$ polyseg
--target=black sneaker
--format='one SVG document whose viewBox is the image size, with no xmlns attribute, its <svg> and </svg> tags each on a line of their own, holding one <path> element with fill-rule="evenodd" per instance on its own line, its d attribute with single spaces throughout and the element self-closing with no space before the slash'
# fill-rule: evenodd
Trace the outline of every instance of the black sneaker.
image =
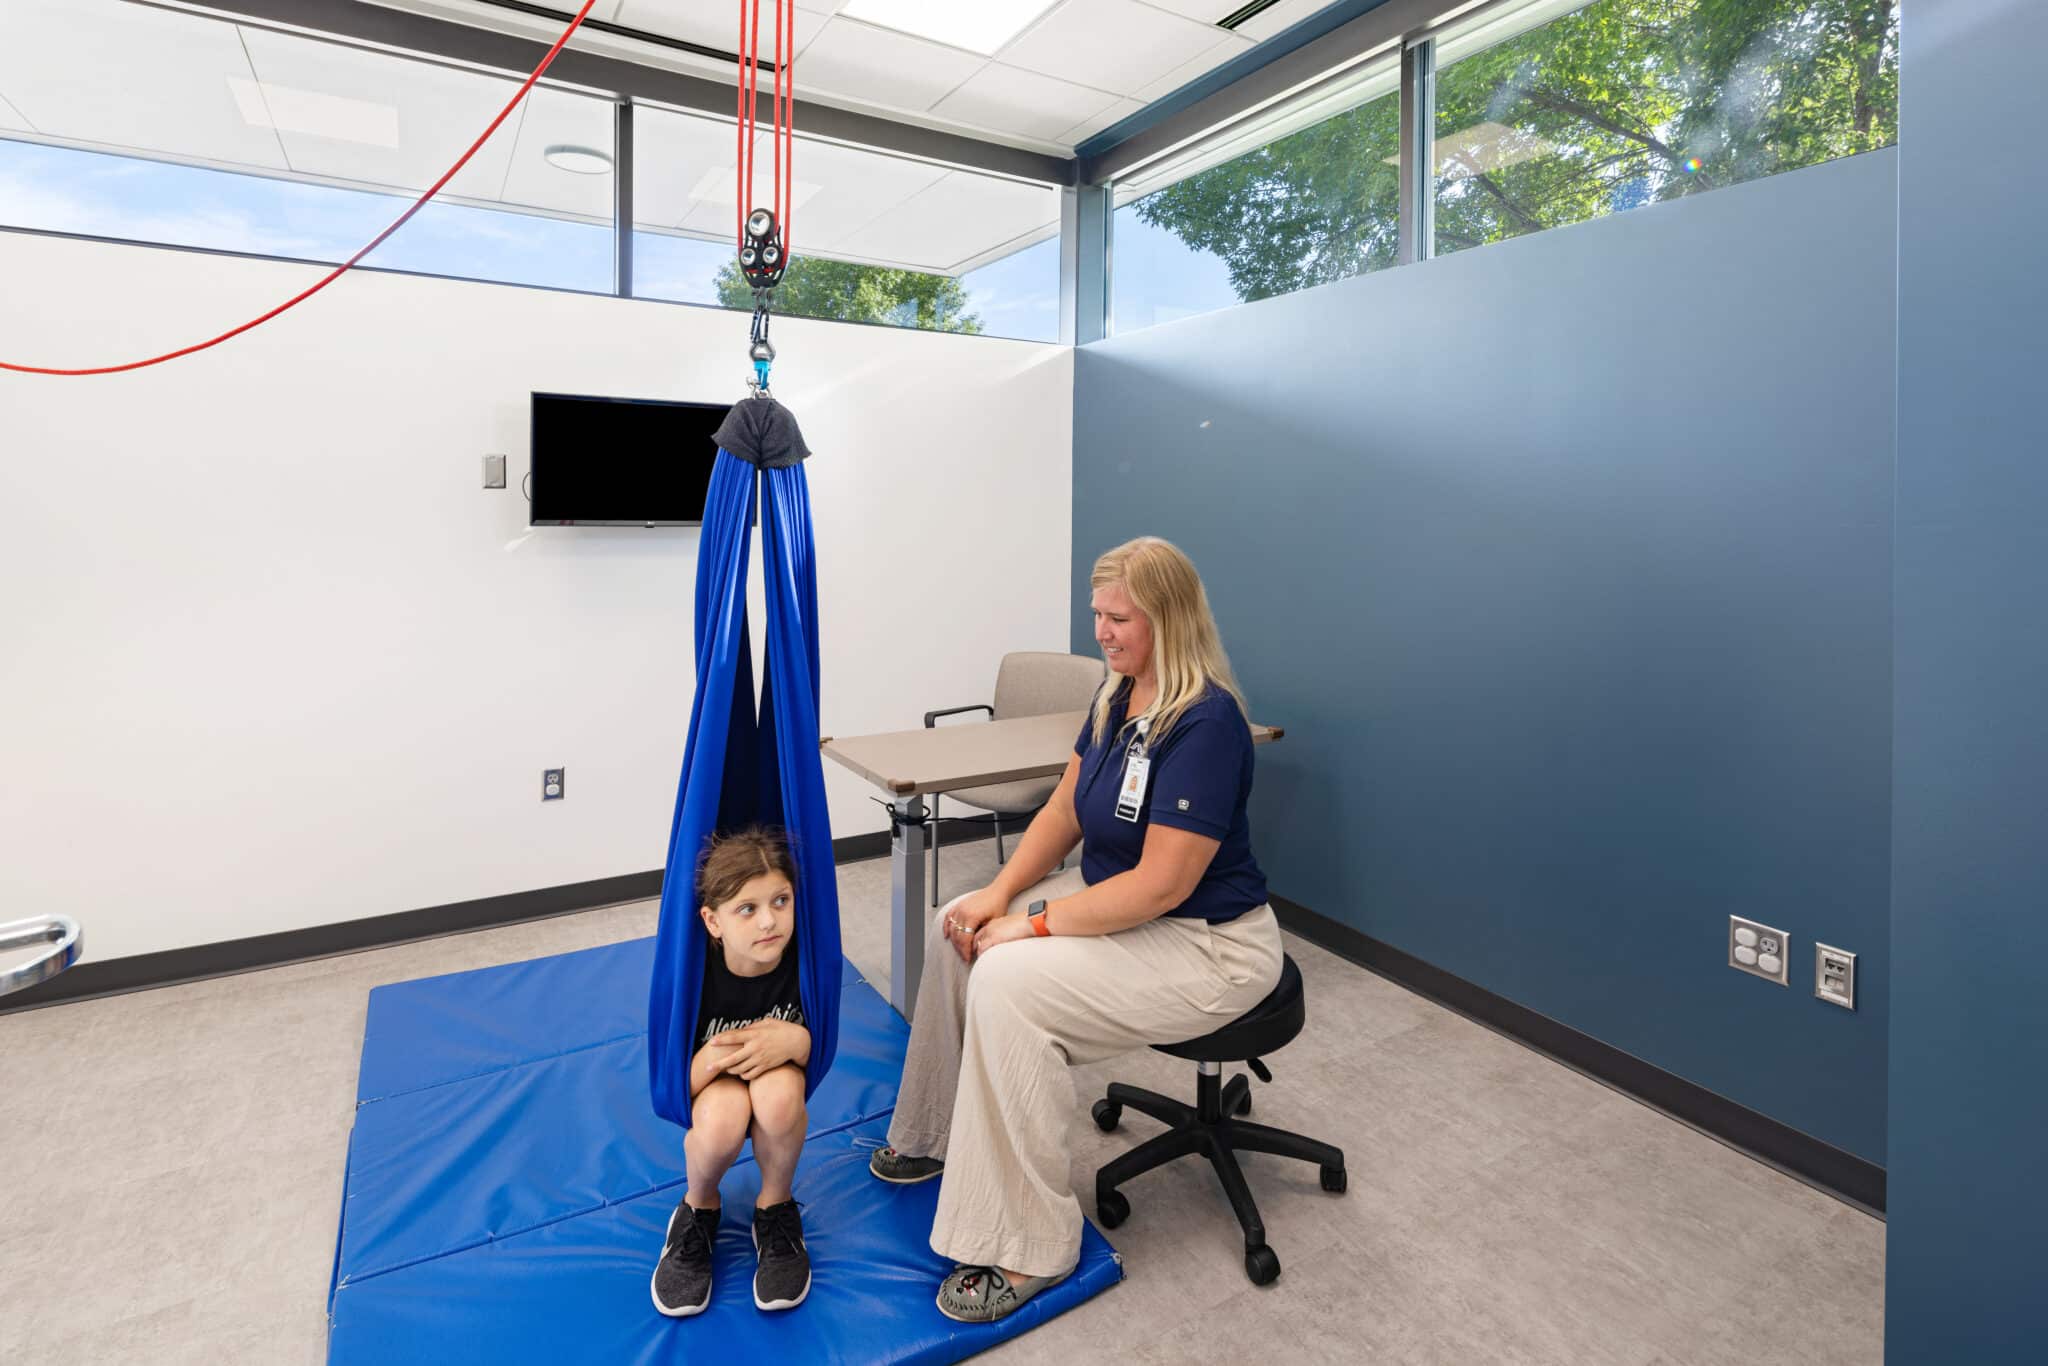
<svg viewBox="0 0 2048 1366">
<path fill-rule="evenodd" d="M 754 1211 L 753 1234 L 759 1262 L 754 1283 L 754 1301 L 761 1310 L 791 1309 L 804 1301 L 810 1287 L 810 1267 L 797 1202 L 792 1200 Z"/>
<path fill-rule="evenodd" d="M 695 1210 L 683 1201 L 670 1218 L 663 1251 L 651 1279 L 651 1295 L 658 1311 L 668 1317 L 688 1317 L 702 1312 L 708 1305 L 712 1284 L 712 1248 L 720 1222 L 721 1209 Z"/>
</svg>

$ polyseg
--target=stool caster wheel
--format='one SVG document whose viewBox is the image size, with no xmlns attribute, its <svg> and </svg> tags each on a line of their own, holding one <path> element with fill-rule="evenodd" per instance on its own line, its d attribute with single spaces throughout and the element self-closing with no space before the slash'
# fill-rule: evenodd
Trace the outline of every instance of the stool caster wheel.
<svg viewBox="0 0 2048 1366">
<path fill-rule="evenodd" d="M 1248 1090 L 1240 1100 L 1236 1108 L 1236 1115 L 1245 1116 L 1250 1114 L 1252 1110 L 1252 1100 Z"/>
<path fill-rule="evenodd" d="M 1121 1106 L 1104 1098 L 1094 1103 L 1091 1110 L 1092 1117 L 1098 1129 L 1105 1133 L 1114 1131 L 1119 1126 L 1122 1110 Z"/>
<path fill-rule="evenodd" d="M 1334 1193 L 1344 1193 L 1347 1188 L 1347 1173 L 1345 1168 L 1324 1166 L 1320 1170 L 1321 1187 L 1324 1191 Z"/>
<path fill-rule="evenodd" d="M 1281 1269 L 1279 1259 L 1269 1246 L 1261 1244 L 1247 1248 L 1245 1262 L 1247 1275 L 1255 1285 L 1269 1285 L 1278 1278 Z"/>
<path fill-rule="evenodd" d="M 1129 1218 L 1130 1208 L 1128 1201 L 1121 1193 L 1114 1190 L 1097 1190 L 1097 1220 L 1104 1229 L 1115 1229 Z"/>
</svg>

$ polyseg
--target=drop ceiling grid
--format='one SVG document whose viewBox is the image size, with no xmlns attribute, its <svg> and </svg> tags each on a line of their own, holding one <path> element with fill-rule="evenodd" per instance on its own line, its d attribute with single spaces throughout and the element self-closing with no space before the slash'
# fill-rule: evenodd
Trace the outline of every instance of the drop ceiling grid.
<svg viewBox="0 0 2048 1366">
<path fill-rule="evenodd" d="M 1200 4 L 1226 14 L 1239 6 L 1212 0 L 1062 0 L 1049 6 L 993 55 L 985 56 L 839 13 L 843 0 L 800 0 L 796 68 L 798 92 L 824 98 L 842 98 L 908 113 L 932 113 L 958 125 L 1070 148 L 1064 129 L 1086 126 L 1095 115 L 1077 116 L 1053 128 L 1041 109 L 1023 108 L 1024 120 L 973 118 L 944 108 L 965 94 L 971 106 L 978 82 L 1007 81 L 1013 90 L 1025 82 L 1040 81 L 1049 98 L 1094 102 L 1097 114 L 1122 99 L 1141 98 L 1168 73 L 1181 76 L 1174 88 L 1255 45 L 1254 40 L 1175 11 L 1173 3 Z M 657 34 L 730 48 L 735 35 L 728 0 L 621 0 L 618 22 Z M 1085 77 L 1071 68 L 1076 54 L 1092 54 Z M 905 86 L 904 71 L 929 71 L 932 78 Z M 1295 4 L 1321 4 L 1327 0 L 1288 0 Z M 1182 60 L 1160 62 L 1161 52 Z"/>
</svg>

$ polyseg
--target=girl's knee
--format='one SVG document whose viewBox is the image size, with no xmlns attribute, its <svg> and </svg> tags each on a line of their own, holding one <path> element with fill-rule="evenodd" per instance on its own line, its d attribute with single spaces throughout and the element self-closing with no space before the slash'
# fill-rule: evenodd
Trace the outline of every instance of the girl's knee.
<svg viewBox="0 0 2048 1366">
<path fill-rule="evenodd" d="M 745 1139 L 752 1119 L 752 1099 L 748 1085 L 732 1077 L 720 1077 L 704 1087 L 692 1101 L 692 1127 L 688 1136 L 716 1147 L 736 1150 Z"/>
<path fill-rule="evenodd" d="M 806 1121 L 806 1109 L 804 1089 L 805 1073 L 792 1065 L 784 1065 L 756 1079 L 750 1086 L 753 1124 L 764 1132 L 781 1135 L 801 1131 Z"/>
</svg>

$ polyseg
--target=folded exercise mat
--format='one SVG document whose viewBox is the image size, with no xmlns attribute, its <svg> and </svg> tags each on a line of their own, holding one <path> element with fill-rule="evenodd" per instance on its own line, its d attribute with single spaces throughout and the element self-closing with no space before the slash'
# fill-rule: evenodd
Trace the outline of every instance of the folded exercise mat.
<svg viewBox="0 0 2048 1366">
<path fill-rule="evenodd" d="M 766 1315 L 752 1306 L 750 1212 L 759 1181 L 748 1153 L 727 1176 L 712 1309 L 690 1320 L 667 1320 L 653 1310 L 647 1286 L 669 1214 L 682 1193 L 681 1130 L 653 1117 L 646 1090 L 645 1021 L 633 1019 L 652 957 L 650 939 L 512 965 L 381 987 L 371 993 L 330 1306 L 329 1360 L 337 1366 L 413 1361 L 672 1363 L 741 1354 L 808 1362 L 949 1362 L 964 1358 L 1089 1298 L 1122 1276 L 1113 1251 L 1090 1226 L 1077 1273 L 994 1328 L 955 1324 L 938 1313 L 932 1297 L 948 1265 L 927 1244 L 939 1184 L 897 1187 L 873 1180 L 865 1163 L 884 1140 L 907 1042 L 908 1028 L 849 965 L 843 979 L 839 1060 L 810 1103 L 809 1135 L 796 1182 L 815 1271 L 810 1299 L 796 1310 Z"/>
</svg>

